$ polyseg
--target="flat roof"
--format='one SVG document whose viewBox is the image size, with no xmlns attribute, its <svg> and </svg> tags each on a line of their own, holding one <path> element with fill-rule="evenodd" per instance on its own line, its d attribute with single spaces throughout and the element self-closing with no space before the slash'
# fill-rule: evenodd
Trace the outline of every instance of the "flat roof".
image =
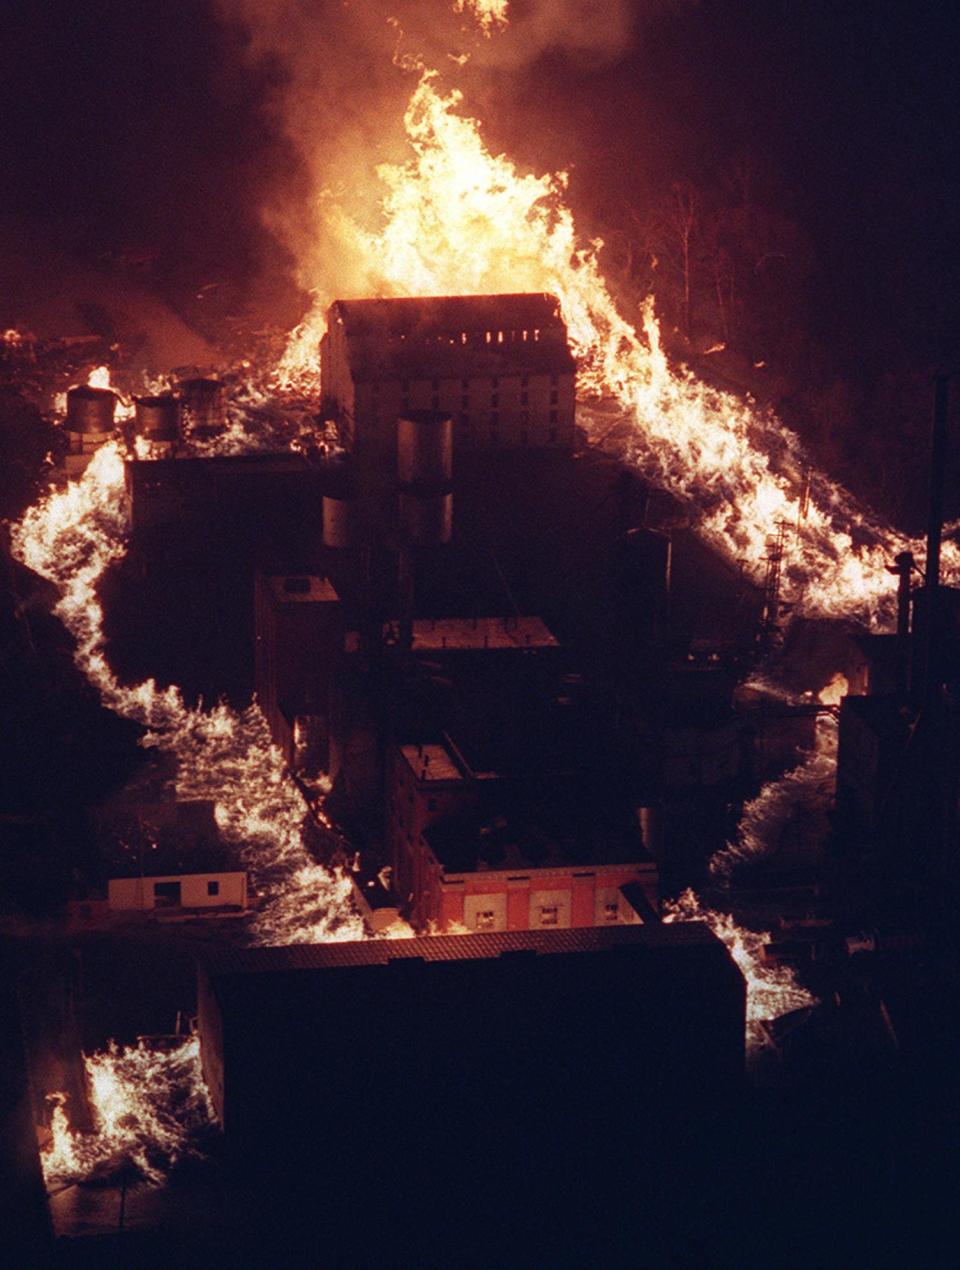
<svg viewBox="0 0 960 1270">
<path fill-rule="evenodd" d="M 403 744 L 399 747 L 402 755 L 418 780 L 427 781 L 461 781 L 465 779 L 465 775 L 452 753 L 442 742 L 423 744 Z"/>
<path fill-rule="evenodd" d="M 339 602 L 340 597 L 329 579 L 315 575 L 301 574 L 282 574 L 280 575 L 268 575 L 267 580 L 274 598 L 278 603 L 316 603 L 325 602 L 330 603 Z"/>
<path fill-rule="evenodd" d="M 412 961 L 435 962 L 493 959 L 512 953 L 527 953 L 537 956 L 568 953 L 606 952 L 621 948 L 657 950 L 714 950 L 728 960 L 727 950 L 704 922 L 682 922 L 663 925 L 632 925 L 551 930 L 486 932 L 466 935 L 387 939 L 254 948 L 216 948 L 203 955 L 201 963 L 210 979 L 234 975 L 254 975 L 274 972 L 324 970 L 363 966 L 385 966 L 392 962 Z"/>
<path fill-rule="evenodd" d="M 540 617 L 532 616 L 509 617 L 447 618 L 414 620 L 412 650 L 417 651 L 497 649 L 554 648 L 559 647 L 559 642 Z"/>
</svg>

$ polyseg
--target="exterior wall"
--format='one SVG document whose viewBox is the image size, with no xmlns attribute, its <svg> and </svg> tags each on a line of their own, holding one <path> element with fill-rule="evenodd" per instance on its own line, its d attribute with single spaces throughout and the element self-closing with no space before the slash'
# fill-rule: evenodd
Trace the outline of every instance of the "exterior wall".
<svg viewBox="0 0 960 1270">
<path fill-rule="evenodd" d="M 180 884 L 180 908 L 190 909 L 235 907 L 246 908 L 247 898 L 247 876 L 245 872 L 227 872 L 110 879 L 108 883 L 108 903 L 111 910 L 152 910 L 165 905 L 157 903 L 156 884 Z M 208 892 L 211 884 L 217 887 L 217 893 L 212 895 Z"/>
<path fill-rule="evenodd" d="M 256 693 L 274 739 L 291 765 L 297 766 L 298 752 L 297 737 L 311 732 L 312 745 L 302 753 L 312 767 L 326 770 L 329 763 L 328 735 L 331 678 L 343 648 L 343 627 L 341 607 L 333 589 L 321 579 L 305 578 L 312 590 L 306 595 L 282 593 L 283 578 L 258 574 L 255 587 Z M 298 716 L 303 718 L 300 728 L 295 727 Z"/>
<path fill-rule="evenodd" d="M 451 817 L 467 809 L 475 797 L 467 781 L 420 781 L 399 749 L 394 749 L 388 781 L 387 834 L 397 893 L 404 902 L 414 901 L 412 919 L 416 925 L 426 927 L 435 916 L 428 898 L 437 891 L 443 870 L 423 840 L 423 833 L 439 820 Z"/>
<path fill-rule="evenodd" d="M 455 447 L 490 449 L 550 448 L 569 449 L 574 445 L 575 376 L 571 373 L 494 376 L 467 375 L 438 379 L 388 380 L 356 383 L 351 418 L 356 419 L 356 431 L 348 438 L 345 432 L 340 436 L 346 448 L 375 451 L 388 465 L 393 454 L 395 421 L 404 410 L 434 409 L 451 414 L 455 424 Z"/>
<path fill-rule="evenodd" d="M 434 921 L 440 931 L 464 925 L 469 931 L 555 929 L 639 923 L 640 919 L 620 893 L 620 887 L 639 881 L 653 909 L 658 907 L 657 869 L 652 863 L 563 870 L 551 869 L 531 870 L 522 875 L 488 871 L 446 875 L 434 859 L 434 879 L 424 906 L 424 927 Z M 424 844 L 423 851 L 433 857 Z"/>
</svg>

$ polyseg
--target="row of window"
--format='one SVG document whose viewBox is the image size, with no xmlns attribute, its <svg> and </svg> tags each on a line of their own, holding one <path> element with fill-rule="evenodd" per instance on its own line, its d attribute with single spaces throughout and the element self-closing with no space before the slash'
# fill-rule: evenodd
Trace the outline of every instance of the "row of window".
<svg viewBox="0 0 960 1270">
<path fill-rule="evenodd" d="M 462 378 L 460 382 L 461 391 L 465 393 L 479 386 L 479 378 Z M 491 376 L 489 382 L 491 391 L 497 391 L 500 385 L 500 376 Z M 412 381 L 408 379 L 401 379 L 401 391 L 406 394 L 410 391 Z M 559 388 L 559 373 L 550 373 L 550 387 Z M 381 387 L 381 381 L 376 380 L 371 383 L 371 389 L 374 396 L 379 394 Z M 436 393 L 441 389 L 441 381 L 433 378 L 430 382 L 431 390 Z M 520 389 L 529 389 L 529 375 L 520 376 Z"/>
<path fill-rule="evenodd" d="M 560 907 L 556 905 L 546 905 L 538 907 L 539 928 L 558 927 L 560 922 Z M 478 910 L 475 915 L 475 930 L 480 931 L 497 929 L 497 916 L 495 910 L 487 910 Z M 615 901 L 604 903 L 602 915 L 605 922 L 616 923 L 619 918 L 619 904 Z"/>
</svg>

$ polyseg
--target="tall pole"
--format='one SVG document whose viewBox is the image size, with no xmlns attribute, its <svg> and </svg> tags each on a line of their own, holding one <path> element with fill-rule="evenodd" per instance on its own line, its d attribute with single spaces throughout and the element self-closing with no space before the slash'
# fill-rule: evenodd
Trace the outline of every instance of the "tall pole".
<svg viewBox="0 0 960 1270">
<path fill-rule="evenodd" d="M 924 595 L 925 605 L 922 699 L 928 705 L 937 691 L 937 650 L 939 627 L 939 586 L 941 539 L 943 515 L 944 477 L 947 442 L 948 382 L 946 375 L 937 374 L 934 385 L 934 401 L 931 446 L 930 487 L 929 495 L 925 590 Z"/>
</svg>

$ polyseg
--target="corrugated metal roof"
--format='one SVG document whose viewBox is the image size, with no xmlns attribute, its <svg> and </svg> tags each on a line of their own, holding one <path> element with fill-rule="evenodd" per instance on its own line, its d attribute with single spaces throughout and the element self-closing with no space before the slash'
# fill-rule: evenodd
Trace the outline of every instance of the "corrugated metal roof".
<svg viewBox="0 0 960 1270">
<path fill-rule="evenodd" d="M 508 953 L 531 952 L 537 955 L 605 951 L 622 946 L 654 949 L 723 946 L 704 923 L 694 922 L 652 926 L 623 926 L 540 931 L 513 931 L 400 939 L 373 939 L 364 941 L 243 949 L 219 948 L 202 959 L 209 977 L 301 970 L 318 970 L 360 966 L 383 965 L 404 960 L 444 961 L 494 959 Z"/>
</svg>

